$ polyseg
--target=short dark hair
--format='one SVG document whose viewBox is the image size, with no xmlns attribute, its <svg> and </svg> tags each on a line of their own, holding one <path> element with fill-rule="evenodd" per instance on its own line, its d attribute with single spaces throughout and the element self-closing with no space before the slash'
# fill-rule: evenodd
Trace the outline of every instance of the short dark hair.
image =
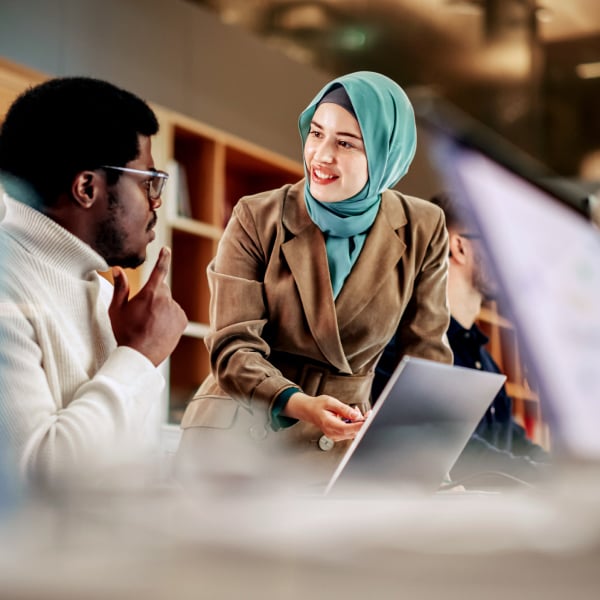
<svg viewBox="0 0 600 600">
<path fill-rule="evenodd" d="M 27 184 L 43 204 L 50 205 L 62 194 L 68 191 L 75 175 L 84 170 L 94 170 L 105 164 L 122 166 L 139 156 L 138 135 L 151 136 L 157 133 L 159 125 L 155 114 L 148 104 L 135 95 L 108 82 L 88 77 L 62 77 L 52 79 L 28 89 L 13 102 L 0 129 L 0 177 L 7 193 L 17 196 L 20 182 Z"/>
<path fill-rule="evenodd" d="M 446 226 L 449 229 L 461 229 L 467 227 L 467 221 L 465 217 L 465 207 L 459 202 L 455 196 L 450 194 L 447 192 L 439 192 L 431 197 L 430 201 L 434 204 L 440 207 L 443 211 L 445 216 Z"/>
</svg>

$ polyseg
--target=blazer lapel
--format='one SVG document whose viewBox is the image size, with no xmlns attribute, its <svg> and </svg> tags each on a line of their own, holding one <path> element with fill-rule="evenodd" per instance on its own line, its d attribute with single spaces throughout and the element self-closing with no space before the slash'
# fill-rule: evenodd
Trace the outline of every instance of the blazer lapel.
<svg viewBox="0 0 600 600">
<path fill-rule="evenodd" d="M 403 236 L 398 234 L 398 230 L 406 224 L 406 215 L 400 203 L 391 193 L 386 191 L 383 196 L 380 210 L 368 236 L 360 255 L 344 285 L 336 301 L 337 316 L 339 328 L 343 329 L 364 307 L 378 292 L 385 279 L 384 274 L 397 267 L 398 263 L 406 248 Z"/>
<path fill-rule="evenodd" d="M 310 219 L 304 207 L 302 188 L 295 194 L 289 194 L 285 202 L 283 219 L 285 227 L 295 236 L 282 244 L 282 250 L 297 286 L 305 315 L 312 335 L 321 352 L 332 365 L 344 373 L 352 372 L 344 353 L 341 343 L 326 254 L 324 239 L 322 233 Z"/>
</svg>

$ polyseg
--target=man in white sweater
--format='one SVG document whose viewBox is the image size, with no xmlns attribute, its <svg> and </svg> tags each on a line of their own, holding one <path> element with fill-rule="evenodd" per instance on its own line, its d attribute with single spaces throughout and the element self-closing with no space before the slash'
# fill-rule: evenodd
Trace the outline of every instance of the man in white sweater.
<svg viewBox="0 0 600 600">
<path fill-rule="evenodd" d="M 82 77 L 56 78 L 26 91 L 13 103 L 0 130 L 0 180 L 4 188 L 5 217 L 0 224 L 0 429 L 25 479 L 47 481 L 85 469 L 112 466 L 130 458 L 120 453 L 139 449 L 145 421 L 158 400 L 165 382 L 156 367 L 173 351 L 188 320 L 173 298 L 165 281 L 171 253 L 164 247 L 146 285 L 131 299 L 124 267 L 136 267 L 146 259 L 146 246 L 153 238 L 161 192 L 168 175 L 155 169 L 151 151 L 151 137 L 159 130 L 155 114 L 143 100 L 104 81 Z M 114 288 L 97 273 L 113 267 Z"/>
</svg>

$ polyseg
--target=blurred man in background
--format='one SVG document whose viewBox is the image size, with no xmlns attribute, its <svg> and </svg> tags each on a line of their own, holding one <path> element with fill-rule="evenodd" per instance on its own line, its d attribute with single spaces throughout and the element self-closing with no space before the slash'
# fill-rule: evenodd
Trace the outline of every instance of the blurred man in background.
<svg viewBox="0 0 600 600">
<path fill-rule="evenodd" d="M 488 340 L 475 323 L 484 301 L 494 299 L 497 291 L 496 284 L 487 268 L 483 247 L 477 233 L 468 227 L 457 201 L 444 194 L 438 194 L 430 200 L 444 210 L 449 237 L 449 249 L 448 299 L 451 313 L 451 321 L 447 334 L 454 356 L 454 365 L 500 373 L 500 369 L 485 347 Z M 513 402 L 503 386 L 484 416 L 452 470 L 451 475 L 454 480 L 472 480 L 475 485 L 483 482 L 483 477 L 494 483 L 502 484 L 502 475 L 506 475 L 530 483 L 536 482 L 546 474 L 550 457 L 546 451 L 528 438 L 524 429 L 513 419 Z M 373 399 L 379 395 L 396 366 L 393 338 L 378 364 L 373 390 Z"/>
</svg>

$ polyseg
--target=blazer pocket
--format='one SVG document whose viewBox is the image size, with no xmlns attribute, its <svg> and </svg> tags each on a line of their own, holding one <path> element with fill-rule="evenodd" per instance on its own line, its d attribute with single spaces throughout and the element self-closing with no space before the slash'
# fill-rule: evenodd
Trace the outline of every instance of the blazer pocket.
<svg viewBox="0 0 600 600">
<path fill-rule="evenodd" d="M 185 429 L 197 427 L 202 427 L 225 430 L 233 428 L 235 423 L 240 406 L 238 402 L 227 396 L 222 396 L 210 395 L 195 399 L 187 405 L 181 424 L 181 428 Z"/>
</svg>

